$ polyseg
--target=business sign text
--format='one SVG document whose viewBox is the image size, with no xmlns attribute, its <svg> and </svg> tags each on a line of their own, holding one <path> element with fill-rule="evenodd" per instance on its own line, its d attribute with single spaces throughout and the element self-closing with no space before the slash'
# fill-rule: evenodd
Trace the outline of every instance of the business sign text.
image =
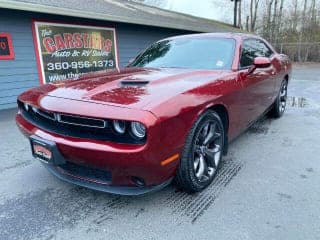
<svg viewBox="0 0 320 240">
<path fill-rule="evenodd" d="M 117 50 L 116 43 L 115 28 L 98 27 L 78 25 L 34 21 L 34 36 L 39 68 L 41 83 L 49 83 L 61 80 L 76 79 L 85 73 L 111 69 L 118 67 Z"/>
</svg>

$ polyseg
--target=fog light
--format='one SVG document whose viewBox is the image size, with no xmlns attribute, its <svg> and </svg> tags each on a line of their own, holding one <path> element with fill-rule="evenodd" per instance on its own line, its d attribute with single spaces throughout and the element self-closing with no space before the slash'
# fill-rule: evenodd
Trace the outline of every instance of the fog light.
<svg viewBox="0 0 320 240">
<path fill-rule="evenodd" d="M 134 176 L 132 176 L 131 179 L 136 185 L 140 187 L 145 186 L 145 182 L 144 179 Z"/>
</svg>

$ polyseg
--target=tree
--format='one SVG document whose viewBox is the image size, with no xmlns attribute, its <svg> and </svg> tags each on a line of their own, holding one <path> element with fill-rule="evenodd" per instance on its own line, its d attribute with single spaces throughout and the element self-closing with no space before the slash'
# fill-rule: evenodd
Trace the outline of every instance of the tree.
<svg viewBox="0 0 320 240">
<path fill-rule="evenodd" d="M 229 9 L 226 9 L 226 1 L 216 0 L 211 0 L 212 6 L 221 10 L 219 15 L 215 15 L 214 18 L 221 21 L 226 20 L 226 16 L 232 16 L 232 14 L 227 14 L 228 11 L 233 13 L 233 22 L 234 26 L 245 29 L 250 32 L 254 32 L 261 35 L 274 45 L 279 50 L 289 54 L 290 58 L 296 61 L 320 61 L 320 0 L 228 0 L 228 3 L 231 3 Z M 166 8 L 170 10 L 171 3 L 176 0 L 131 0 L 141 2 L 160 7 L 164 7 L 164 2 Z M 188 1 L 180 1 L 181 4 L 188 4 Z"/>
<path fill-rule="evenodd" d="M 302 15 L 301 29 L 299 35 L 299 40 L 298 53 L 298 57 L 300 63 L 302 60 L 301 52 L 302 46 L 303 36 L 305 32 L 306 18 L 307 1 L 308 0 L 304 0 L 304 5 Z"/>
<path fill-rule="evenodd" d="M 279 13 L 278 18 L 278 22 L 277 26 L 278 32 L 276 36 L 275 37 L 275 43 L 278 43 L 278 41 L 281 29 L 282 29 L 282 24 L 283 8 L 284 0 L 281 0 L 280 5 Z"/>
<path fill-rule="evenodd" d="M 257 17 L 257 13 L 259 5 L 259 1 L 261 0 L 250 0 L 250 27 L 249 31 L 252 32 L 256 31 L 255 30 Z"/>
<path fill-rule="evenodd" d="M 237 18 L 238 6 L 238 2 L 242 1 L 240 0 L 232 0 L 230 1 L 234 2 L 234 8 L 233 13 L 234 11 L 233 15 L 234 14 L 233 26 L 235 27 L 239 26 L 237 24 Z"/>
<path fill-rule="evenodd" d="M 238 27 L 241 28 L 242 28 L 242 18 L 241 20 L 242 16 L 242 1 L 241 0 L 239 1 L 238 10 Z"/>
<path fill-rule="evenodd" d="M 267 0 L 267 9 L 266 24 L 264 30 L 265 28 L 264 33 L 264 37 L 269 38 L 267 39 L 271 39 L 272 30 L 271 21 L 271 11 L 273 3 L 274 0 Z"/>
</svg>

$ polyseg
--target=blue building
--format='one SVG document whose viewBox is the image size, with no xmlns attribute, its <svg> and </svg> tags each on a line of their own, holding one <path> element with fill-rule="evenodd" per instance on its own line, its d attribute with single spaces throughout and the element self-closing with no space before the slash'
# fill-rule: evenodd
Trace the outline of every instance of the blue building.
<svg viewBox="0 0 320 240">
<path fill-rule="evenodd" d="M 0 110 L 16 107 L 16 97 L 25 90 L 48 82 L 74 77 L 86 72 L 125 66 L 133 57 L 153 42 L 169 36 L 201 32 L 228 32 L 237 30 L 228 25 L 218 22 L 177 13 L 124 0 L 76 0 L 38 0 L 8 1 L 0 0 Z"/>
</svg>

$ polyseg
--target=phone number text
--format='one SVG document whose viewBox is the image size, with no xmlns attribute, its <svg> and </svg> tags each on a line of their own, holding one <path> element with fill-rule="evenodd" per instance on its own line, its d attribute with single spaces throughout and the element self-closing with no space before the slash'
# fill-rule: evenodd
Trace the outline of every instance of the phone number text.
<svg viewBox="0 0 320 240">
<path fill-rule="evenodd" d="M 110 68 L 114 67 L 114 60 L 102 60 L 98 61 L 83 61 L 65 62 L 47 63 L 47 70 L 50 71 L 60 70 L 77 69 L 96 68 Z"/>
</svg>

